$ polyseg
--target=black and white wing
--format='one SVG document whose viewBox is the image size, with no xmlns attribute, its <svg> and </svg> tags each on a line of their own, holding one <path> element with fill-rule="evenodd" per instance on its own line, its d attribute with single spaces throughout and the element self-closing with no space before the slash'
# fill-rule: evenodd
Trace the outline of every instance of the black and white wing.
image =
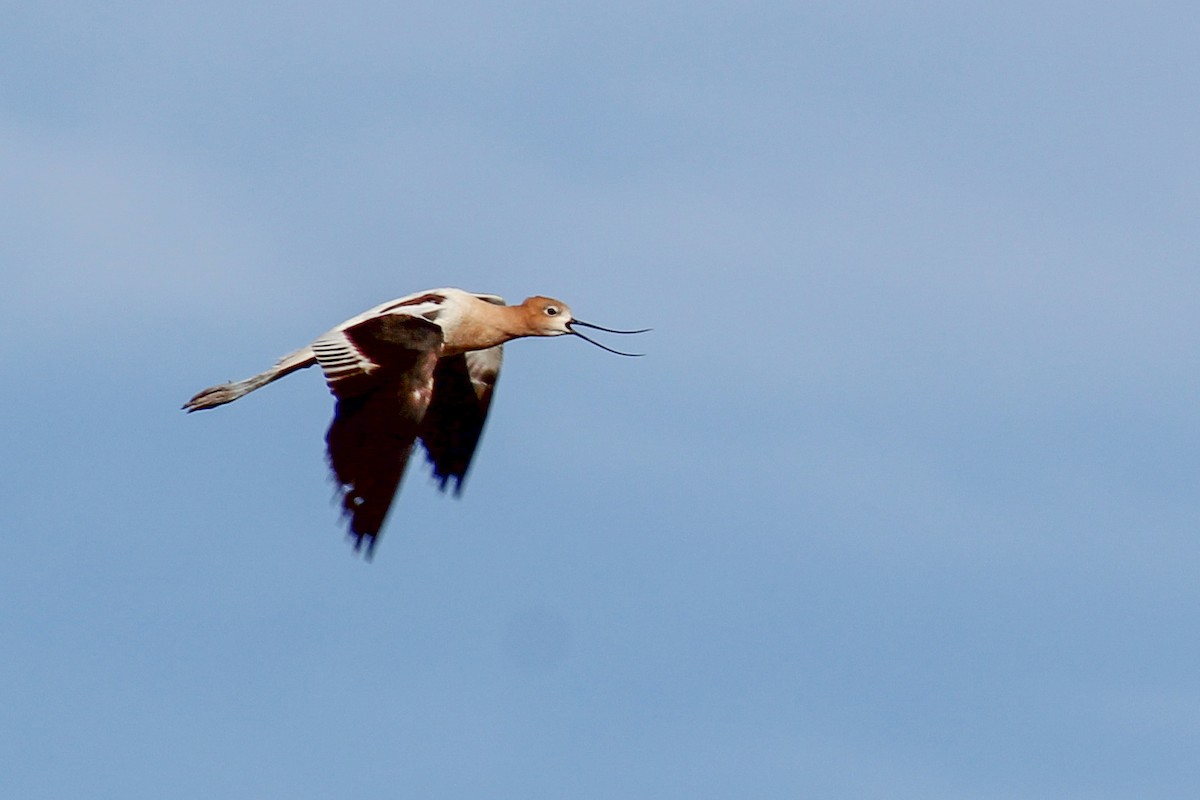
<svg viewBox="0 0 1200 800">
<path fill-rule="evenodd" d="M 397 490 L 434 391 L 434 374 L 443 343 L 442 329 L 422 317 L 403 314 L 382 314 L 331 331 L 313 342 L 312 349 L 336 401 L 336 411 L 326 437 L 330 465 L 341 492 L 343 510 L 349 521 L 349 534 L 355 538 L 355 549 L 364 548 L 370 557 Z"/>
<path fill-rule="evenodd" d="M 497 381 L 503 354 L 502 345 L 441 358 L 434 371 L 433 395 L 419 434 L 425 447 L 440 489 L 445 491 L 450 480 L 454 479 L 454 493 L 459 494 L 484 427 L 494 388 Z"/>
</svg>

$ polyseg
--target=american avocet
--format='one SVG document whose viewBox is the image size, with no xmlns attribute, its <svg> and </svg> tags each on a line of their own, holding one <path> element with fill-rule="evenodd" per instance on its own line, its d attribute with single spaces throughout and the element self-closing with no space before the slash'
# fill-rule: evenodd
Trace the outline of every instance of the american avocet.
<svg viewBox="0 0 1200 800">
<path fill-rule="evenodd" d="M 573 335 L 618 355 L 628 355 L 594 341 L 575 329 L 579 326 L 615 333 L 642 333 L 605 328 L 575 319 L 566 303 L 543 296 L 530 297 L 519 305 L 507 306 L 501 297 L 448 288 L 412 294 L 383 304 L 347 320 L 303 348 L 281 358 L 273 367 L 248 379 L 214 386 L 200 392 L 183 406 L 188 413 L 225 404 L 297 370 L 319 364 L 337 404 L 326 438 L 329 460 L 356 549 L 364 548 L 370 558 L 417 438 L 423 443 L 442 491 L 453 478 L 455 495 L 459 494 L 482 431 L 502 360 L 502 344 L 517 337 Z"/>
</svg>

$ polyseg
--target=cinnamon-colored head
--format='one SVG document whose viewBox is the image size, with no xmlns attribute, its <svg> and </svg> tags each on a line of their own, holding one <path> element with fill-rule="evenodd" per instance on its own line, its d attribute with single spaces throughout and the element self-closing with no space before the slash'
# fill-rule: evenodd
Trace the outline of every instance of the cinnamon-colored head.
<svg viewBox="0 0 1200 800">
<path fill-rule="evenodd" d="M 573 319 L 572 312 L 566 304 L 558 300 L 543 296 L 534 296 L 526 299 L 519 306 L 524 314 L 524 318 L 529 336 L 555 336 L 573 333 L 569 326 Z"/>
</svg>

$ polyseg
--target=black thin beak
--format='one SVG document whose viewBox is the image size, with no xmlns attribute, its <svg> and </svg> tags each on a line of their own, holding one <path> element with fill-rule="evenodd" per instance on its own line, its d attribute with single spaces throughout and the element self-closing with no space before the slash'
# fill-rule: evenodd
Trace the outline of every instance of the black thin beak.
<svg viewBox="0 0 1200 800">
<path fill-rule="evenodd" d="M 647 332 L 653 329 L 645 329 L 626 331 L 608 328 L 584 322 L 577 319 L 572 319 L 567 326 L 578 325 L 607 332 L 621 334 L 637 334 Z"/>
<path fill-rule="evenodd" d="M 644 355 L 639 353 L 628 353 L 616 350 L 600 343 L 586 336 L 574 329 L 574 326 L 580 326 L 618 334 L 634 334 L 646 332 L 652 329 L 646 329 L 627 331 L 611 329 L 574 319 L 566 324 L 571 333 L 600 348 L 607 351 L 618 355 L 630 357 L 640 357 Z"/>
</svg>

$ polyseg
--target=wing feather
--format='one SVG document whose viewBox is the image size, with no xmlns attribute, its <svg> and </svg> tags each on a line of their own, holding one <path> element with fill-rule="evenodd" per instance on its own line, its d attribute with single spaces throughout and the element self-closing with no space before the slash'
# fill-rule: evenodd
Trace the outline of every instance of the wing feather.
<svg viewBox="0 0 1200 800">
<path fill-rule="evenodd" d="M 334 417 L 326 437 L 330 467 L 341 491 L 343 510 L 349 521 L 348 532 L 355 540 L 356 549 L 364 547 L 369 558 L 395 496 L 433 393 L 434 371 L 443 343 L 441 328 L 425 319 L 399 314 L 387 314 L 369 319 L 319 340 L 313 347 L 337 402 Z"/>
<path fill-rule="evenodd" d="M 421 428 L 420 437 L 425 447 L 440 489 L 445 491 L 450 480 L 454 480 L 454 493 L 461 494 L 464 481 L 483 431 L 502 360 L 502 345 L 490 348 L 441 358 L 434 371 L 433 396 Z"/>
</svg>

